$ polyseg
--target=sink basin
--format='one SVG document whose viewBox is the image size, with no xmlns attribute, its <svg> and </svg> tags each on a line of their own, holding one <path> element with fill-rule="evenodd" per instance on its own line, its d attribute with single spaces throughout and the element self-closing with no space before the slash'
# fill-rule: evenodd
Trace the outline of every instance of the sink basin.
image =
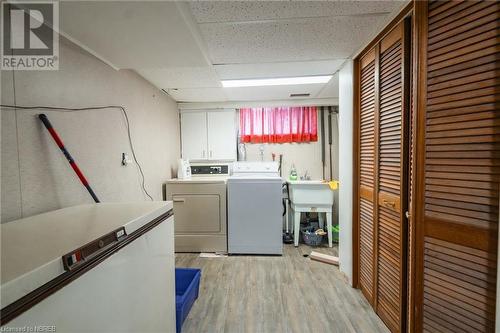
<svg viewBox="0 0 500 333">
<path fill-rule="evenodd" d="M 315 184 L 322 185 L 327 185 L 328 183 L 324 181 L 320 180 L 298 180 L 292 181 L 294 180 L 289 180 L 288 182 L 289 184 L 298 185 L 307 185 L 305 184 L 312 185 L 317 185 Z"/>
<path fill-rule="evenodd" d="M 305 205 L 317 207 L 331 207 L 333 204 L 333 192 L 330 188 L 328 183 L 321 180 L 298 180 L 294 181 L 288 181 L 289 186 L 289 190 L 290 200 L 294 205 Z"/>
</svg>

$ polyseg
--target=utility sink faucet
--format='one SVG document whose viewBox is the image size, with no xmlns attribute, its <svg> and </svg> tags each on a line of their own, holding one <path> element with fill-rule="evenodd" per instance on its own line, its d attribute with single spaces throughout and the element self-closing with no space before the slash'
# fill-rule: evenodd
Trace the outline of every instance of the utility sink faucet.
<svg viewBox="0 0 500 333">
<path fill-rule="evenodd" d="M 306 170 L 306 171 L 302 177 L 299 178 L 302 180 L 311 180 L 311 178 L 308 172 L 308 170 Z"/>
</svg>

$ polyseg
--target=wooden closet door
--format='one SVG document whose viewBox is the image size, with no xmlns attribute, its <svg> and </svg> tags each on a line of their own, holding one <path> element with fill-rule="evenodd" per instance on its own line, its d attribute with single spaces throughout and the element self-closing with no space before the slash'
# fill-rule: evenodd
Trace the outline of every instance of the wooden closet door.
<svg viewBox="0 0 500 333">
<path fill-rule="evenodd" d="M 406 34 L 408 23 L 404 21 L 395 27 L 359 60 L 359 157 L 357 212 L 359 247 L 358 274 L 359 287 L 387 326 L 394 332 L 400 332 L 405 330 L 406 288 L 406 221 L 408 173 L 408 128 L 407 114 L 409 106 L 409 78 L 408 61 L 410 39 Z"/>
<path fill-rule="evenodd" d="M 408 44 L 404 33 L 406 25 L 402 22 L 380 41 L 379 92 L 379 131 L 378 201 L 378 215 L 376 219 L 377 243 L 377 284 L 376 311 L 392 332 L 399 332 L 404 330 L 404 322 L 406 298 L 406 220 L 405 213 L 407 208 L 408 130 L 408 80 L 404 81 L 409 73 L 405 59 L 405 55 L 408 51 Z"/>
<path fill-rule="evenodd" d="M 500 3 L 493 1 L 476 2 L 470 1 L 416 1 L 416 12 L 420 68 L 417 72 L 419 85 L 417 103 L 417 165 L 415 171 L 416 201 L 415 217 L 416 233 L 416 331 L 441 332 L 494 332 L 497 261 L 497 242 L 500 160 L 500 22 Z"/>
<path fill-rule="evenodd" d="M 375 153 L 375 98 L 376 94 L 375 73 L 375 51 L 373 50 L 360 60 L 360 65 L 358 82 L 360 82 L 359 91 L 360 98 L 359 103 L 359 171 L 358 175 L 359 183 L 359 196 L 358 200 L 359 214 L 359 286 L 366 298 L 373 304 L 374 290 L 374 205 Z"/>
</svg>

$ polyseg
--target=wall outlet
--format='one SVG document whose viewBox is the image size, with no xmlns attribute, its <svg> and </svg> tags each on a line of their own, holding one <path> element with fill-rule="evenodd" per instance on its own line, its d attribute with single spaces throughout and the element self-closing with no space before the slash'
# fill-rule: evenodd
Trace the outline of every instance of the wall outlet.
<svg viewBox="0 0 500 333">
<path fill-rule="evenodd" d="M 121 162 L 122 166 L 127 166 L 127 165 L 132 163 L 132 161 L 127 153 L 122 153 L 122 158 Z"/>
</svg>

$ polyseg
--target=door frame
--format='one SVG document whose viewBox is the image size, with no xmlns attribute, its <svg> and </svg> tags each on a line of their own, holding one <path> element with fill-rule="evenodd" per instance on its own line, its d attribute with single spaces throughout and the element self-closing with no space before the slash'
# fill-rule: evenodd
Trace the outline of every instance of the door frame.
<svg viewBox="0 0 500 333">
<path fill-rule="evenodd" d="M 426 46 L 427 26 L 427 1 L 415 1 L 412 29 L 413 33 L 413 48 L 412 53 L 413 59 L 412 78 L 413 84 L 412 91 L 413 113 L 411 121 L 412 121 L 413 130 L 412 134 L 413 149 L 411 162 L 413 166 L 413 177 L 410 185 L 411 191 L 410 195 L 414 203 L 409 206 L 409 233 L 411 237 L 409 239 L 409 255 L 408 267 L 412 273 L 408 285 L 408 324 L 407 331 L 411 333 L 416 332 L 420 329 L 417 324 L 418 318 L 422 315 L 420 311 L 416 309 L 416 304 L 422 303 L 422 299 L 417 291 L 421 288 L 423 281 L 419 281 L 415 278 L 423 267 L 417 267 L 417 264 L 421 258 L 421 254 L 416 245 L 418 239 L 422 238 L 422 228 L 418 228 L 415 222 L 423 219 L 416 207 L 420 205 L 419 201 L 423 200 L 425 185 L 423 181 L 417 182 L 418 179 L 423 179 L 423 177 L 417 177 L 417 172 L 423 172 L 425 158 L 425 116 L 422 107 L 425 107 L 426 99 L 426 74 L 425 70 L 427 65 L 425 53 L 427 52 Z"/>
</svg>

